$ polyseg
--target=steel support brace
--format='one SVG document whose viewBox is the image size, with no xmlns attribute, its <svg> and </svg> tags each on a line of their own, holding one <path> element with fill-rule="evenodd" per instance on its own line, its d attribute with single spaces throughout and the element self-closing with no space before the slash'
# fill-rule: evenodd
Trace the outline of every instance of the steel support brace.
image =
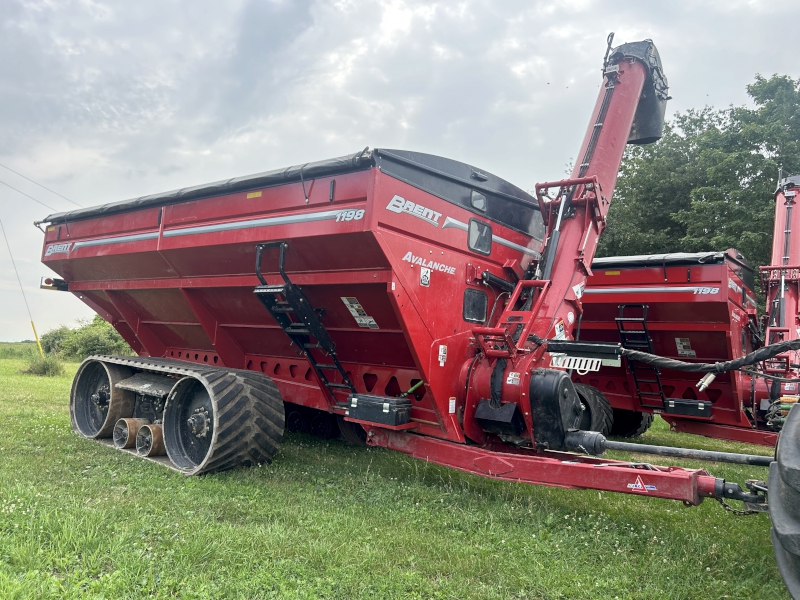
<svg viewBox="0 0 800 600">
<path fill-rule="evenodd" d="M 162 357 L 166 352 L 166 348 L 156 333 L 153 332 L 147 324 L 143 323 L 140 316 L 127 302 L 126 294 L 120 292 L 108 290 L 106 294 L 114 306 L 116 310 L 120 313 L 144 348 L 151 357 Z"/>
<path fill-rule="evenodd" d="M 201 325 L 225 365 L 229 367 L 242 369 L 246 368 L 245 354 L 243 350 L 231 335 L 221 327 L 217 318 L 206 305 L 199 296 L 197 290 L 180 288 L 182 294 Z"/>
<path fill-rule="evenodd" d="M 407 433 L 393 432 L 374 427 L 367 430 L 369 445 L 384 447 L 404 453 L 416 458 L 481 476 L 509 481 L 575 489 L 592 489 L 676 500 L 698 506 L 704 497 L 714 497 L 716 479 L 704 470 L 675 467 L 659 467 L 643 463 L 630 463 L 564 453 L 527 454 L 498 452 Z"/>
</svg>

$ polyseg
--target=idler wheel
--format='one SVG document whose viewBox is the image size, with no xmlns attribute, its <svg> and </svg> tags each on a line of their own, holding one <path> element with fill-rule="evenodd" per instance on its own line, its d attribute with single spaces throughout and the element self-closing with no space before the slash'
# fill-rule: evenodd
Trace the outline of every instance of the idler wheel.
<svg viewBox="0 0 800 600">
<path fill-rule="evenodd" d="M 285 430 L 291 433 L 306 433 L 309 427 L 309 424 L 306 412 L 303 407 L 293 404 L 286 403 L 285 406 Z"/>
<path fill-rule="evenodd" d="M 141 456 L 148 457 L 162 456 L 166 454 L 162 425 L 151 424 L 142 426 L 137 432 L 135 440 L 137 453 Z"/>
<path fill-rule="evenodd" d="M 269 463 L 274 455 L 282 438 L 285 423 L 284 404 L 274 383 L 265 375 L 236 371 L 219 370 L 184 378 L 177 383 L 168 396 L 163 415 L 165 447 L 171 461 L 187 475 L 224 470 L 238 466 Z"/>
<path fill-rule="evenodd" d="M 137 434 L 141 427 L 150 424 L 150 420 L 143 418 L 122 418 L 116 422 L 113 432 L 113 438 L 114 446 L 119 449 L 124 449 L 133 448 L 136 444 Z"/>
<path fill-rule="evenodd" d="M 70 397 L 70 415 L 74 431 L 85 438 L 103 438 L 111 436 L 114 427 L 119 419 L 132 416 L 135 404 L 135 395 L 129 391 L 115 388 L 116 383 L 131 376 L 132 372 L 129 368 L 88 358 L 81 364 L 73 381 Z"/>
<path fill-rule="evenodd" d="M 337 436 L 340 432 L 335 416 L 323 411 L 313 410 L 313 415 L 310 422 L 310 433 L 315 436 L 325 439 L 331 439 Z"/>
</svg>

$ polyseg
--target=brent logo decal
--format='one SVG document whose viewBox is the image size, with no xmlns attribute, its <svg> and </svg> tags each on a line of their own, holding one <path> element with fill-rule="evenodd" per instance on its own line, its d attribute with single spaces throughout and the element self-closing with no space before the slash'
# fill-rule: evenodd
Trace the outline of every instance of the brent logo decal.
<svg viewBox="0 0 800 600">
<path fill-rule="evenodd" d="M 390 201 L 386 208 L 388 210 L 395 213 L 407 213 L 422 220 L 436 227 L 440 227 L 438 221 L 442 214 L 419 204 L 406 200 L 398 195 L 395 195 Z"/>
<path fill-rule="evenodd" d="M 51 256 L 52 254 L 61 253 L 68 253 L 70 249 L 71 244 L 71 243 L 53 244 L 48 246 L 45 253 L 45 257 Z"/>
</svg>

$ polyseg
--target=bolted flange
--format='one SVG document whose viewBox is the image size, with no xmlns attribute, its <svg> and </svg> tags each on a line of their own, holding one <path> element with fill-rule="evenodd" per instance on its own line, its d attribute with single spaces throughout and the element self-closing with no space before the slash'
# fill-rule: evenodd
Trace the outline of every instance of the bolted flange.
<svg viewBox="0 0 800 600">
<path fill-rule="evenodd" d="M 107 410 L 109 404 L 110 394 L 108 389 L 105 385 L 96 392 L 90 396 L 90 400 L 101 410 Z"/>
<path fill-rule="evenodd" d="M 192 415 L 187 419 L 187 423 L 191 431 L 196 437 L 201 438 L 205 437 L 209 430 L 208 426 L 210 421 L 207 408 L 203 407 L 197 407 Z"/>
</svg>

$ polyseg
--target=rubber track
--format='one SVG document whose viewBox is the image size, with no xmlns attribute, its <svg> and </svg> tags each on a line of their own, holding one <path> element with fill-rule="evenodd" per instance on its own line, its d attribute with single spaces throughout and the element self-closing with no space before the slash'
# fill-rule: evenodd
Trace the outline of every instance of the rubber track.
<svg viewBox="0 0 800 600">
<path fill-rule="evenodd" d="M 615 437 L 630 438 L 641 436 L 649 429 L 653 422 L 654 418 L 653 414 L 635 411 L 631 411 L 620 409 L 613 409 L 613 423 L 611 428 L 610 435 Z M 632 419 L 636 418 L 635 422 L 631 424 L 624 424 L 628 419 Z M 624 417 L 624 421 L 620 417 Z"/>
<path fill-rule="evenodd" d="M 366 431 L 358 424 L 345 421 L 341 415 L 337 415 L 337 421 L 342 438 L 350 445 L 359 446 L 367 446 L 366 439 L 367 438 Z"/>
<path fill-rule="evenodd" d="M 611 406 L 607 398 L 597 389 L 589 385 L 577 383 L 575 387 L 583 402 L 590 406 L 591 414 L 591 425 L 589 430 L 602 433 L 604 436 L 609 435 L 613 422 L 613 414 Z"/>
<path fill-rule="evenodd" d="M 155 373 L 187 376 L 202 382 L 211 393 L 216 408 L 212 445 L 204 460 L 198 465 L 177 465 L 187 475 L 217 472 L 243 465 L 249 466 L 271 462 L 282 440 L 284 428 L 284 405 L 278 389 L 268 376 L 250 371 L 194 365 L 168 359 L 136 357 L 93 356 L 97 360 Z"/>
</svg>

